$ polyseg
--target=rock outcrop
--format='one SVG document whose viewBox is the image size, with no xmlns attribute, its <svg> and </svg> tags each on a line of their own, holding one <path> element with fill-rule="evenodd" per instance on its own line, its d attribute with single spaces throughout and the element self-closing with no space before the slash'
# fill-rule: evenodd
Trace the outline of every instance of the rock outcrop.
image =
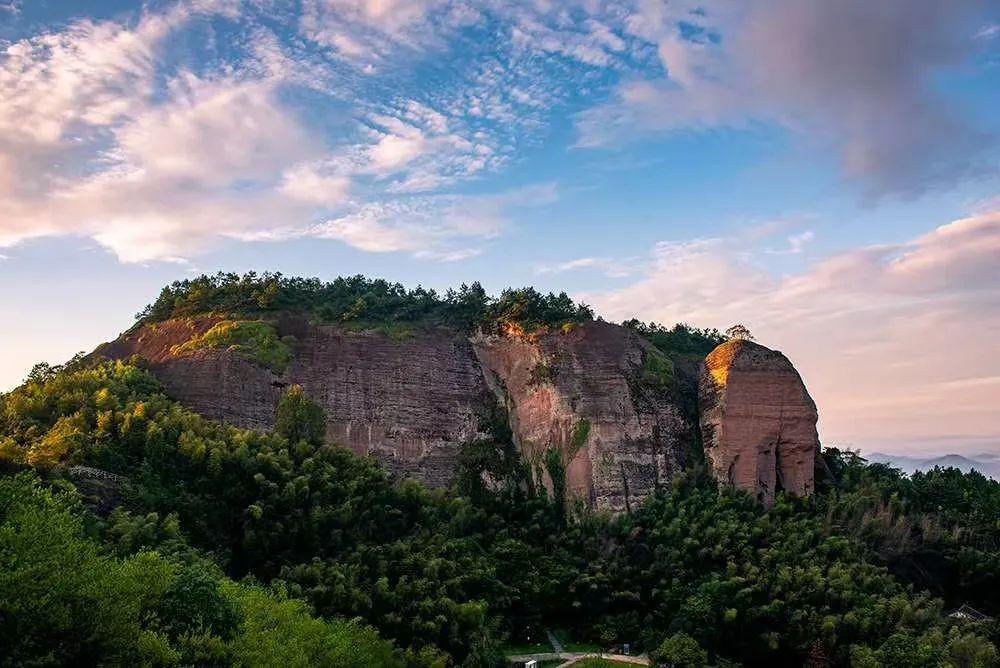
<svg viewBox="0 0 1000 668">
<path fill-rule="evenodd" d="M 375 456 L 393 474 L 414 476 L 436 487 L 451 483 L 461 444 L 483 436 L 479 424 L 484 402 L 493 400 L 467 338 L 447 329 L 416 331 L 402 339 L 373 331 L 352 331 L 333 326 L 313 326 L 303 318 L 281 318 L 274 322 L 279 336 L 294 343 L 291 363 L 279 374 L 232 349 L 203 349 L 178 354 L 175 347 L 211 328 L 220 318 L 208 316 L 145 325 L 102 347 L 97 353 L 110 358 L 127 358 L 135 354 L 147 359 L 169 395 L 204 416 L 246 428 L 272 428 L 277 406 L 287 387 L 297 383 L 326 410 L 328 439 L 363 455 Z"/>
<path fill-rule="evenodd" d="M 777 490 L 786 490 L 801 497 L 813 492 L 815 458 L 820 448 L 816 428 L 817 410 L 798 373 L 788 359 L 781 353 L 749 341 L 732 340 L 717 347 L 705 360 L 699 384 L 700 421 L 706 457 L 716 478 L 753 494 L 766 505 L 771 505 Z"/>
<path fill-rule="evenodd" d="M 473 343 L 490 388 L 508 409 L 516 447 L 535 469 L 544 470 L 543 459 L 547 450 L 557 449 L 566 471 L 568 493 L 587 500 L 591 507 L 621 512 L 645 498 L 659 483 L 670 480 L 683 463 L 692 428 L 678 406 L 672 364 L 650 344 L 625 328 L 601 322 L 589 322 L 566 331 L 538 337 L 512 336 L 477 337 Z"/>
<path fill-rule="evenodd" d="M 235 349 L 176 350 L 178 346 L 206 332 L 222 318 L 202 316 L 139 326 L 96 351 L 107 358 L 145 357 L 170 396 L 205 416 L 245 427 L 268 428 L 273 425 L 277 404 L 288 385 L 300 384 L 326 411 L 328 439 L 381 461 L 394 474 L 415 477 L 437 487 L 452 482 L 462 444 L 488 436 L 498 400 L 507 410 L 515 442 L 529 462 L 536 465 L 547 450 L 557 448 L 566 469 L 568 493 L 602 509 L 619 511 L 641 501 L 659 482 L 670 479 L 682 463 L 693 428 L 678 407 L 672 364 L 651 345 L 626 328 L 597 321 L 538 336 L 518 334 L 472 337 L 447 328 L 417 329 L 397 337 L 374 331 L 355 331 L 332 325 L 315 325 L 298 316 L 275 319 L 277 334 L 292 347 L 291 363 L 279 374 Z"/>
</svg>

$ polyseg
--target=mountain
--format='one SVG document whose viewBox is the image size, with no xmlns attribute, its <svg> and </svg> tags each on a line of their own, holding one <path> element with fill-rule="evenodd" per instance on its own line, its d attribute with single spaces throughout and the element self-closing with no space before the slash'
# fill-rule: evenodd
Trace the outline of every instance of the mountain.
<svg viewBox="0 0 1000 668">
<path fill-rule="evenodd" d="M 993 453 L 983 453 L 971 456 L 965 456 L 957 454 L 949 454 L 941 456 L 919 457 L 873 452 L 865 456 L 870 462 L 889 464 L 909 474 L 919 471 L 928 471 L 936 467 L 947 468 L 955 468 L 965 472 L 974 470 L 1000 481 L 1000 455 Z"/>
<path fill-rule="evenodd" d="M 567 494 L 601 510 L 624 511 L 685 468 L 700 437 L 699 426 L 713 431 L 706 452 L 718 476 L 769 501 L 780 483 L 798 495 L 811 492 L 816 455 L 816 409 L 795 369 L 783 355 L 751 342 L 722 343 L 711 373 L 702 361 L 723 339 L 689 328 L 663 330 L 633 322 L 622 326 L 594 319 L 589 309 L 562 295 L 541 295 L 532 289 L 510 290 L 494 300 L 475 284 L 444 296 L 359 277 L 327 283 L 276 276 L 221 275 L 177 283 L 165 290 L 134 327 L 94 352 L 109 359 L 143 358 L 173 398 L 209 418 L 249 428 L 272 428 L 279 400 L 291 385 L 299 385 L 325 410 L 327 439 L 378 460 L 387 470 L 441 488 L 453 483 L 464 446 L 486 439 L 509 439 L 543 484 L 552 486 L 549 457 L 555 457 L 565 470 Z M 698 385 L 713 396 L 713 417 L 699 419 Z M 737 475 L 728 472 L 736 459 L 743 462 Z"/>
<path fill-rule="evenodd" d="M 816 408 L 790 359 L 760 344 L 690 327 L 605 323 L 567 297 L 523 289 L 488 298 L 475 284 L 441 295 L 357 277 L 331 282 L 225 274 L 169 285 L 132 328 L 91 354 L 56 368 L 37 366 L 22 386 L 0 396 L 0 640 L 9 665 L 290 665 L 501 668 L 517 657 L 549 654 L 549 631 L 567 648 L 581 644 L 612 651 L 627 644 L 659 665 L 997 665 L 990 627 L 947 617 L 942 611 L 968 604 L 988 616 L 998 615 L 1000 482 L 948 468 L 912 479 L 835 448 L 817 454 Z M 822 491 L 804 504 L 774 492 L 806 495 Z"/>
</svg>

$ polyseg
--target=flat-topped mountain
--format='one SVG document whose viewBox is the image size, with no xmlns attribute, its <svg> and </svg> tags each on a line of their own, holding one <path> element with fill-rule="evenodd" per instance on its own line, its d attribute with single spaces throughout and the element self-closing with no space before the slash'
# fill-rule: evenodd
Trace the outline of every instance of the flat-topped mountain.
<svg viewBox="0 0 1000 668">
<path fill-rule="evenodd" d="M 482 440 L 510 441 L 539 482 L 551 488 L 553 475 L 564 475 L 566 492 L 598 509 L 626 511 L 701 454 L 699 421 L 714 472 L 720 479 L 757 493 L 763 484 L 767 502 L 780 487 L 802 495 L 812 491 L 816 411 L 795 370 L 781 354 L 747 342 L 726 343 L 706 357 L 724 339 L 716 333 L 679 326 L 671 330 L 633 321 L 620 326 L 594 319 L 591 310 L 562 295 L 542 295 L 531 289 L 509 290 L 494 300 L 475 284 L 442 295 L 358 277 L 327 283 L 269 275 L 217 275 L 173 284 L 142 314 L 137 325 L 95 352 L 110 359 L 144 358 L 172 397 L 205 416 L 245 427 L 272 428 L 278 403 L 289 386 L 298 385 L 325 410 L 327 439 L 377 459 L 391 472 L 443 487 L 453 482 L 463 447 Z M 698 379 L 719 374 L 714 361 L 734 346 L 782 363 L 766 378 L 736 358 L 721 429 L 716 426 L 720 403 L 707 395 L 704 380 L 699 401 Z M 770 412 L 732 417 L 740 406 L 766 406 Z"/>
</svg>

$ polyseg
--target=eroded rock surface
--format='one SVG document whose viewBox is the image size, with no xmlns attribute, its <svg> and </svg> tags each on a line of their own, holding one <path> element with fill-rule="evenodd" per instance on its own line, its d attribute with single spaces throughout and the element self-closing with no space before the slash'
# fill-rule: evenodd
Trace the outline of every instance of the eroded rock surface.
<svg viewBox="0 0 1000 668">
<path fill-rule="evenodd" d="M 530 464 L 540 470 L 546 450 L 557 448 L 566 467 L 568 493 L 587 500 L 592 507 L 620 511 L 639 503 L 660 483 L 671 479 L 682 464 L 692 429 L 677 404 L 671 363 L 650 344 L 625 328 L 601 322 L 590 322 L 564 332 L 551 333 L 538 338 L 502 336 L 480 337 L 473 344 L 491 388 L 508 409 L 516 445 Z M 659 370 L 659 375 L 649 373 L 649 369 Z"/>
<path fill-rule="evenodd" d="M 235 350 L 205 349 L 176 354 L 174 347 L 210 329 L 220 318 L 206 316 L 141 326 L 97 351 L 110 358 L 127 358 L 134 354 L 145 357 L 171 396 L 207 417 L 246 427 L 271 428 L 277 405 L 287 386 L 298 383 L 326 410 L 328 438 L 361 454 L 374 456 L 395 474 L 412 476 L 438 487 L 453 481 L 460 445 L 489 435 L 489 417 L 499 400 L 507 409 L 515 441 L 529 462 L 538 463 L 548 448 L 558 448 L 566 467 L 568 493 L 602 509 L 622 510 L 641 501 L 659 482 L 669 480 L 682 463 L 693 429 L 678 407 L 672 366 L 654 347 L 627 329 L 600 321 L 540 336 L 480 336 L 473 340 L 452 329 L 416 330 L 411 335 L 395 338 L 373 331 L 348 331 L 341 327 L 311 325 L 302 318 L 281 318 L 275 322 L 278 334 L 292 343 L 292 361 L 280 375 Z"/>
<path fill-rule="evenodd" d="M 399 340 L 375 331 L 349 331 L 333 326 L 312 326 L 303 319 L 285 318 L 276 323 L 279 336 L 290 338 L 293 355 L 288 368 L 280 375 L 233 350 L 205 349 L 175 355 L 170 348 L 208 330 L 219 319 L 210 317 L 170 321 L 144 326 L 97 351 L 110 358 L 127 358 L 135 353 L 147 359 L 169 395 L 204 416 L 248 428 L 272 428 L 277 406 L 288 385 L 299 384 L 326 410 L 328 438 L 362 455 L 376 456 L 394 474 L 413 476 L 436 487 L 449 484 L 453 478 L 460 445 L 481 436 L 479 425 L 483 402 L 493 401 L 467 339 L 450 330 L 419 331 Z"/>
<path fill-rule="evenodd" d="M 718 346 L 705 360 L 699 384 L 700 422 L 706 457 L 717 479 L 752 493 L 765 504 L 770 505 L 778 488 L 800 496 L 810 495 L 814 488 L 814 465 L 819 446 L 816 428 L 817 409 L 798 373 L 788 359 L 779 352 L 749 341 L 733 340 Z"/>
</svg>

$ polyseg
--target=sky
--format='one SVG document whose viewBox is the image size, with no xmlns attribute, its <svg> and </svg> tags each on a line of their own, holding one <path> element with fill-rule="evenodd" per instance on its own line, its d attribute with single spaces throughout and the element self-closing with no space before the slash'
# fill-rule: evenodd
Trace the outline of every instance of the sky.
<svg viewBox="0 0 1000 668">
<path fill-rule="evenodd" d="M 182 2 L 107 0 L 0 0 L 0 391 L 16 386 L 36 361 L 60 362 L 119 334 L 167 282 L 207 272 L 265 270 L 327 279 L 359 273 L 437 289 L 478 280 L 490 291 L 525 285 L 567 293 L 592 305 L 602 317 L 724 328 L 739 321 L 795 363 L 819 407 L 821 440 L 828 445 L 901 453 L 1000 452 L 1000 4 L 985 0 L 749 0 L 740 3 L 645 0 L 191 0 Z"/>
</svg>

